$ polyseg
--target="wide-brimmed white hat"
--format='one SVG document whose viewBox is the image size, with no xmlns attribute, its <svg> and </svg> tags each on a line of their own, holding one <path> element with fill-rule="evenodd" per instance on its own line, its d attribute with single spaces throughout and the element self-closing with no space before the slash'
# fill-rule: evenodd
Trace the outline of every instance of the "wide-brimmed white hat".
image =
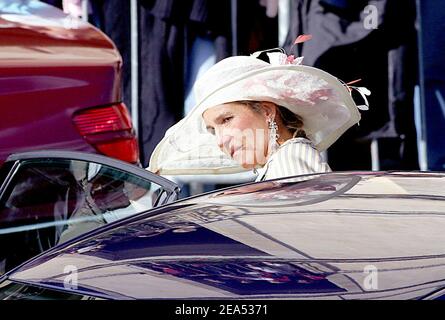
<svg viewBox="0 0 445 320">
<path fill-rule="evenodd" d="M 269 53 L 270 64 L 253 56 L 234 56 L 222 60 L 210 68 L 203 76 L 198 79 L 194 87 L 197 104 L 186 117 L 169 129 L 152 154 L 149 165 L 149 170 L 166 175 L 235 173 L 246 170 L 220 150 L 215 137 L 206 130 L 202 115 L 206 109 L 225 103 L 247 100 L 256 101 L 268 101 L 287 108 L 301 117 L 304 124 L 303 129 L 319 151 L 323 151 L 338 139 L 345 131 L 360 120 L 360 114 L 347 86 L 337 78 L 328 73 L 316 68 L 301 65 L 301 60 L 288 57 L 282 53 Z"/>
</svg>

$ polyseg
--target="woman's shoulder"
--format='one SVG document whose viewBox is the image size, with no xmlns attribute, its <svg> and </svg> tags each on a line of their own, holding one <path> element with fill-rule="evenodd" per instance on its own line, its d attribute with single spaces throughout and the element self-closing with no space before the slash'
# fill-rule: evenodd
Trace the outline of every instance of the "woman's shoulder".
<svg viewBox="0 0 445 320">
<path fill-rule="evenodd" d="M 295 137 L 297 138 L 293 138 L 289 139 L 282 144 L 281 147 L 290 146 L 288 145 L 303 144 L 307 144 L 312 146 L 313 148 L 314 146 L 314 145 L 311 140 L 307 139 L 309 138 L 299 137 Z"/>
<path fill-rule="evenodd" d="M 305 138 L 292 138 L 285 142 L 280 147 L 270 158 L 266 166 L 266 169 L 261 179 L 269 180 L 270 179 L 307 174 L 323 172 L 330 172 L 331 170 L 328 164 L 324 162 L 319 151 L 318 151 L 310 140 Z"/>
<path fill-rule="evenodd" d="M 309 163 L 314 164 L 321 161 L 321 157 L 320 153 L 316 148 L 312 142 L 312 141 L 306 138 L 299 137 L 290 139 L 284 142 L 273 155 L 269 158 L 268 163 L 270 165 L 277 166 L 286 166 L 290 163 L 300 162 L 305 162 Z"/>
<path fill-rule="evenodd" d="M 286 141 L 279 147 L 277 151 L 271 158 L 281 157 L 285 155 L 287 157 L 289 157 L 289 152 L 293 151 L 297 151 L 301 152 L 306 151 L 304 150 L 318 152 L 315 147 L 311 140 L 310 140 L 306 138 L 299 137 L 297 138 L 292 138 Z"/>
</svg>

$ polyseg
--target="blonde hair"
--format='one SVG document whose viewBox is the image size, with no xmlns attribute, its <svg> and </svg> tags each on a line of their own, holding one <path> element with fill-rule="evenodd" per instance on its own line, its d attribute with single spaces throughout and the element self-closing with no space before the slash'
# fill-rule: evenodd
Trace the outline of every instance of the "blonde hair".
<svg viewBox="0 0 445 320">
<path fill-rule="evenodd" d="M 294 113 L 288 109 L 282 106 L 274 104 L 277 106 L 277 114 L 280 118 L 285 126 L 291 133 L 294 138 L 300 137 L 304 138 L 308 138 L 303 128 L 304 124 L 303 119 L 298 115 Z M 247 100 L 243 101 L 237 101 L 251 107 L 254 111 L 259 112 L 262 110 L 262 103 L 258 101 L 252 101 Z"/>
</svg>

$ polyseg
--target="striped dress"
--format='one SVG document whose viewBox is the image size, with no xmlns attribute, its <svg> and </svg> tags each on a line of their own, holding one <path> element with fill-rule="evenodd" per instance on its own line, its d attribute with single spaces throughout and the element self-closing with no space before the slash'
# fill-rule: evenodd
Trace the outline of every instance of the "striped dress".
<svg viewBox="0 0 445 320">
<path fill-rule="evenodd" d="M 313 145 L 311 141 L 305 138 L 292 138 L 283 143 L 279 148 L 268 160 L 264 167 L 258 170 L 259 174 L 255 181 L 261 181 L 284 177 L 307 174 L 316 173 L 331 172 L 329 165 L 323 161 L 319 152 Z"/>
</svg>

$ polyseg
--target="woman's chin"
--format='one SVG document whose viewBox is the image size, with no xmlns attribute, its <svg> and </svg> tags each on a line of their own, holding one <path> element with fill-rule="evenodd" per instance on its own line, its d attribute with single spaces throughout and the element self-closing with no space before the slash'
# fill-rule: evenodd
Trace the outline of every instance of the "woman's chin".
<svg viewBox="0 0 445 320">
<path fill-rule="evenodd" d="M 240 164 L 244 169 L 249 170 L 251 170 L 255 168 L 255 165 L 254 164 L 246 163 L 242 163 Z"/>
<path fill-rule="evenodd" d="M 248 154 L 240 152 L 235 152 L 233 156 L 233 159 L 242 167 L 247 170 L 252 170 L 258 166 L 260 164 L 259 163 L 252 152 L 252 154 Z"/>
<path fill-rule="evenodd" d="M 246 153 L 241 151 L 242 150 L 236 150 L 232 157 L 233 161 L 234 160 L 242 167 L 245 169 L 252 169 L 256 166 L 250 162 L 254 162 L 249 158 L 251 157 L 246 157 Z"/>
<path fill-rule="evenodd" d="M 246 161 L 246 159 L 242 159 L 242 161 L 238 161 L 238 162 L 244 169 L 249 170 L 250 170 L 254 169 L 257 165 L 257 164 L 254 160 Z"/>
</svg>

